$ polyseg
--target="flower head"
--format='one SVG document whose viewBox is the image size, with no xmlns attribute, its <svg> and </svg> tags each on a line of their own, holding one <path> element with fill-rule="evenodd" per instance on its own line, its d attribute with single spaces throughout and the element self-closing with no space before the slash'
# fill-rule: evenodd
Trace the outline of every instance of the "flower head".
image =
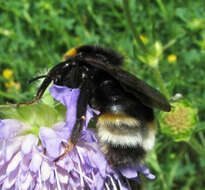
<svg viewBox="0 0 205 190">
<path fill-rule="evenodd" d="M 194 108 L 193 108 L 188 104 L 184 102 L 176 102 L 172 103 L 172 108 L 171 112 L 167 113 L 161 113 L 161 128 L 162 132 L 174 139 L 176 141 L 185 141 L 189 140 L 195 128 L 195 126 L 197 122 L 197 110 Z"/>
<path fill-rule="evenodd" d="M 172 54 L 168 55 L 167 59 L 169 63 L 175 63 L 177 60 L 177 56 L 175 54 Z"/>
<path fill-rule="evenodd" d="M 21 122 L 14 120 L 7 119 L 5 120 L 1 120 L 0 127 L 1 136 L 0 144 L 1 148 L 0 153 L 0 168 L 1 172 L 0 177 L 0 184 L 1 189 L 55 189 L 61 190 L 66 189 L 102 189 L 106 178 L 113 175 L 103 155 L 99 150 L 94 134 L 88 130 L 83 132 L 75 148 L 71 151 L 61 160 L 55 163 L 53 160 L 63 153 L 69 132 L 64 123 L 63 122 L 57 123 L 51 128 L 45 127 L 40 127 L 39 133 L 38 137 L 32 134 L 24 135 L 20 135 L 30 128 L 30 127 Z"/>
<path fill-rule="evenodd" d="M 154 44 L 149 47 L 149 51 L 143 55 L 138 55 L 138 57 L 143 63 L 147 64 L 151 67 L 156 68 L 158 66 L 159 62 L 162 57 L 163 53 L 163 48 L 162 44 L 158 41 L 157 40 Z"/>
<path fill-rule="evenodd" d="M 77 102 L 80 91 L 77 89 L 71 89 L 61 86 L 53 85 L 50 89 L 52 96 L 66 106 L 66 118 L 64 122 L 62 119 L 62 112 L 59 106 L 52 107 L 46 104 L 37 104 L 18 108 L 14 114 L 13 107 L 11 112 L 7 111 L 14 119 L 6 119 L 0 120 L 0 189 L 5 190 L 9 189 L 20 190 L 45 190 L 49 189 L 56 190 L 66 190 L 71 189 L 80 190 L 84 189 L 95 190 L 110 190 L 114 189 L 127 190 L 129 189 L 123 181 L 121 176 L 131 179 L 137 179 L 139 173 L 143 174 L 149 178 L 153 178 L 148 169 L 142 166 L 134 167 L 126 167 L 115 169 L 111 168 L 103 154 L 99 149 L 98 142 L 93 132 L 87 128 L 88 122 L 92 118 L 94 113 L 99 114 L 99 112 L 87 106 L 86 120 L 81 134 L 75 147 L 60 160 L 57 162 L 53 161 L 60 156 L 64 151 L 76 120 Z"/>
<path fill-rule="evenodd" d="M 140 35 L 139 37 L 141 41 L 145 44 L 148 42 L 148 38 L 144 35 Z"/>
<path fill-rule="evenodd" d="M 15 82 L 14 79 L 14 75 L 13 70 L 9 69 L 4 69 L 2 73 L 2 75 L 5 80 L 5 81 L 4 85 L 8 92 L 13 91 L 19 91 L 21 87 L 20 83 L 19 82 Z"/>
<path fill-rule="evenodd" d="M 9 79 L 13 78 L 13 71 L 10 69 L 4 69 L 2 73 L 2 75 L 5 79 L 9 80 Z"/>
</svg>

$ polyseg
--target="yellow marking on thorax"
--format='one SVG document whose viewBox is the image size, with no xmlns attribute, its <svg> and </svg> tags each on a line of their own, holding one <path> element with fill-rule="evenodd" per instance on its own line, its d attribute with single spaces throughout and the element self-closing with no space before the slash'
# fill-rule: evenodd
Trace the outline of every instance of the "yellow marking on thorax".
<svg viewBox="0 0 205 190">
<path fill-rule="evenodd" d="M 69 50 L 65 53 L 64 58 L 69 57 L 75 56 L 77 53 L 77 49 L 75 48 L 73 48 Z"/>
</svg>

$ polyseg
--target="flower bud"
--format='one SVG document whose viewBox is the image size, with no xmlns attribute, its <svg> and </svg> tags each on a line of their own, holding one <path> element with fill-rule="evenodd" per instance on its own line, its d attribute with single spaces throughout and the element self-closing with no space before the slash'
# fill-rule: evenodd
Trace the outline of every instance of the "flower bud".
<svg viewBox="0 0 205 190">
<path fill-rule="evenodd" d="M 161 59 L 163 51 L 163 47 L 161 43 L 158 41 L 156 41 L 150 48 L 148 52 L 147 51 L 144 55 L 140 55 L 138 56 L 140 60 L 146 64 L 147 64 L 151 67 L 157 67 L 160 59 Z"/>
</svg>

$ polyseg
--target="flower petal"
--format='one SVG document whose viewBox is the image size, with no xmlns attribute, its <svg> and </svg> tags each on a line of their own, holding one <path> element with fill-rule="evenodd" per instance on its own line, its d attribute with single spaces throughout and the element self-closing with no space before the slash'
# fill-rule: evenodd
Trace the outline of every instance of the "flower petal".
<svg viewBox="0 0 205 190">
<path fill-rule="evenodd" d="M 64 174 L 60 172 L 58 174 L 59 180 L 61 183 L 66 184 L 68 183 L 68 177 L 67 173 L 64 173 Z"/>
<path fill-rule="evenodd" d="M 33 178 L 30 172 L 29 172 L 27 176 L 26 175 L 26 180 L 20 184 L 21 186 L 21 190 L 29 190 L 29 188 L 32 183 Z"/>
<path fill-rule="evenodd" d="M 41 167 L 41 175 L 42 181 L 46 181 L 50 176 L 51 172 L 51 168 L 47 162 L 45 161 L 43 161 Z"/>
<path fill-rule="evenodd" d="M 145 175 L 148 179 L 155 179 L 155 176 L 152 174 L 151 174 L 149 169 L 143 166 L 141 166 L 140 171 L 141 173 Z"/>
<path fill-rule="evenodd" d="M 22 144 L 23 137 L 17 137 L 7 140 L 6 147 L 5 145 L 3 152 L 4 150 L 4 156 L 6 161 L 9 161 L 12 157 L 20 148 L 21 142 Z"/>
<path fill-rule="evenodd" d="M 8 175 L 14 170 L 15 170 L 21 161 L 22 160 L 22 156 L 21 152 L 18 152 L 13 158 L 9 164 L 6 171 L 7 175 Z"/>
<path fill-rule="evenodd" d="M 52 169 L 50 175 L 49 180 L 51 184 L 55 184 L 56 183 L 56 179 L 55 174 L 53 170 Z"/>
<path fill-rule="evenodd" d="M 138 177 L 138 173 L 136 169 L 131 167 L 120 167 L 119 170 L 123 176 L 129 179 L 133 178 L 137 178 Z"/>
<path fill-rule="evenodd" d="M 13 119 L 3 119 L 5 120 L 0 120 L 0 139 L 6 139 L 12 136 L 15 136 L 16 132 L 17 132 L 21 125 L 21 122 Z"/>
<path fill-rule="evenodd" d="M 57 123 L 54 127 L 53 125 L 53 129 L 54 129 L 56 134 L 57 134 L 60 139 L 62 139 L 62 141 L 65 140 L 65 142 L 69 142 L 68 141 L 70 134 L 71 131 L 70 130 L 68 127 L 65 127 L 65 122 L 61 122 Z"/>
<path fill-rule="evenodd" d="M 102 176 L 106 176 L 106 169 L 108 165 L 107 161 L 104 156 L 99 150 L 99 148 L 97 144 L 93 143 L 89 143 L 89 146 L 93 148 L 92 149 L 88 149 L 87 152 L 88 158 L 90 162 L 92 165 L 92 167 L 97 168 L 100 173 Z"/>
<path fill-rule="evenodd" d="M 92 113 L 94 113 L 92 109 L 91 109 L 89 105 L 87 107 L 86 118 L 86 120 L 85 124 L 84 129 L 86 129 L 90 120 L 93 116 L 94 114 Z"/>
<path fill-rule="evenodd" d="M 11 180 L 7 177 L 4 181 L 2 189 L 9 189 L 13 186 L 16 179 L 15 178 L 11 179 Z"/>
<path fill-rule="evenodd" d="M 77 107 L 78 97 L 80 93 L 80 90 L 78 89 L 72 89 L 70 99 L 66 101 L 66 102 L 65 106 L 67 107 L 66 116 L 66 124 L 69 128 L 71 131 L 72 133 L 72 130 L 76 121 L 77 109 Z"/>
<path fill-rule="evenodd" d="M 37 173 L 39 171 L 42 161 L 42 156 L 37 152 L 33 152 L 32 155 L 32 159 L 30 163 L 29 167 L 32 172 Z"/>
<path fill-rule="evenodd" d="M 83 141 L 90 142 L 97 142 L 98 141 L 96 137 L 92 131 L 90 130 L 83 130 L 81 134 L 81 137 L 80 138 L 83 143 L 85 142 Z"/>
<path fill-rule="evenodd" d="M 47 149 L 46 150 L 47 155 L 51 157 L 51 158 L 55 158 L 59 156 L 60 154 L 61 139 L 59 138 L 53 129 L 45 127 L 41 127 L 39 132 L 39 136 L 41 140 L 43 147 Z"/>
<path fill-rule="evenodd" d="M 31 152 L 33 146 L 36 146 L 38 144 L 38 140 L 37 137 L 31 134 L 29 135 L 28 135 L 25 137 L 21 146 L 21 149 L 23 154 L 27 154 Z"/>
<path fill-rule="evenodd" d="M 78 98 L 80 93 L 80 89 L 71 89 L 67 87 L 64 86 L 52 85 L 51 89 L 50 87 L 50 92 L 53 97 L 64 105 L 65 105 L 67 109 L 66 114 L 66 126 L 68 126 L 69 132 L 68 130 L 69 137 L 71 133 L 73 128 L 76 121 L 77 106 Z"/>
<path fill-rule="evenodd" d="M 64 105 L 66 106 L 68 101 L 69 103 L 71 98 L 72 89 L 65 86 L 62 86 L 56 85 L 55 84 L 51 86 L 49 90 L 51 95 L 58 101 Z"/>
</svg>

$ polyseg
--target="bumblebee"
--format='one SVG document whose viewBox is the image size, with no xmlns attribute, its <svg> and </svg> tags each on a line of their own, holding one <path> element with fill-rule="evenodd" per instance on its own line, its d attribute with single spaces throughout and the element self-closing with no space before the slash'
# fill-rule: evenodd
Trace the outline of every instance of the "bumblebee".
<svg viewBox="0 0 205 190">
<path fill-rule="evenodd" d="M 92 108 L 101 111 L 96 123 L 97 129 L 97 137 L 98 137 L 101 149 L 111 166 L 116 167 L 126 164 L 140 164 L 142 161 L 147 151 L 153 147 L 155 138 L 156 126 L 154 117 L 153 108 L 157 108 L 163 111 L 170 111 L 170 105 L 166 99 L 161 93 L 133 75 L 119 68 L 122 64 L 123 60 L 122 56 L 113 50 L 106 49 L 96 46 L 86 45 L 72 49 L 65 54 L 65 60 L 55 66 L 45 75 L 34 78 L 32 81 L 36 80 L 40 78 L 45 78 L 38 90 L 35 100 L 30 103 L 32 103 L 40 99 L 44 92 L 51 82 L 58 85 L 66 86 L 70 88 L 80 88 L 80 93 L 77 105 L 77 119 L 69 141 L 69 146 L 71 147 L 76 144 L 81 133 L 83 124 L 85 121 L 86 110 L 88 103 Z"/>
</svg>

